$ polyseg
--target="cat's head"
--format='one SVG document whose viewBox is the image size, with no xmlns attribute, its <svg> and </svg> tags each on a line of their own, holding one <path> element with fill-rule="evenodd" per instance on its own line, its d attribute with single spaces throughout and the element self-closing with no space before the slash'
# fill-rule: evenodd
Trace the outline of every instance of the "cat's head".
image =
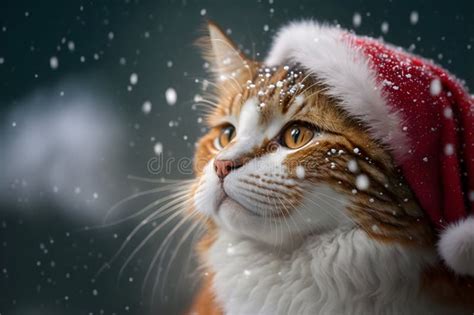
<svg viewBox="0 0 474 315">
<path fill-rule="evenodd" d="M 194 208 L 213 225 L 240 235 L 278 246 L 300 240 L 306 236 L 345 226 L 361 228 L 374 238 L 404 242 L 419 242 L 427 232 L 419 207 L 394 164 L 390 153 L 383 145 L 371 138 L 364 124 L 350 117 L 338 105 L 338 101 L 325 94 L 325 86 L 318 82 L 316 73 L 309 73 L 293 64 L 268 67 L 243 55 L 226 35 L 212 22 L 208 25 L 209 35 L 200 42 L 214 75 L 213 94 L 205 97 L 208 131 L 198 142 L 195 158 L 196 183 L 193 189 Z"/>
</svg>

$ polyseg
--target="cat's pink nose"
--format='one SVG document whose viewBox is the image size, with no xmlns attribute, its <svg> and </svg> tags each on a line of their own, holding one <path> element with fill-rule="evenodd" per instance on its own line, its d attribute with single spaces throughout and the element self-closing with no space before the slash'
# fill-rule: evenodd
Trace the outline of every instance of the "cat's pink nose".
<svg viewBox="0 0 474 315">
<path fill-rule="evenodd" d="M 222 180 L 233 170 L 238 168 L 242 166 L 240 162 L 232 160 L 215 160 L 214 163 L 214 168 L 218 177 Z"/>
</svg>

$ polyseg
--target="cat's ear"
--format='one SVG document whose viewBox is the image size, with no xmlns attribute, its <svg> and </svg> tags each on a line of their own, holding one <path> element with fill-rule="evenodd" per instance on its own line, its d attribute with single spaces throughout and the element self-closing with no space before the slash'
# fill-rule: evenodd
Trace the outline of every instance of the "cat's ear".
<svg viewBox="0 0 474 315">
<path fill-rule="evenodd" d="M 197 44 L 203 50 L 203 56 L 209 64 L 210 69 L 221 81 L 231 77 L 235 78 L 245 76 L 245 74 L 249 72 L 251 61 L 246 58 L 244 54 L 240 52 L 236 45 L 232 41 L 214 22 L 207 22 L 207 31 L 208 35 L 198 40 Z"/>
</svg>

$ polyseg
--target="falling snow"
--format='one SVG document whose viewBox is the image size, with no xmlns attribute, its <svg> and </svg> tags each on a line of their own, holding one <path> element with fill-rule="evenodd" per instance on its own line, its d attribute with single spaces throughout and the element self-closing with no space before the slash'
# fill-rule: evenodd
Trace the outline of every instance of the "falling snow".
<svg viewBox="0 0 474 315">
<path fill-rule="evenodd" d="M 56 56 L 52 56 L 49 61 L 50 66 L 53 70 L 57 69 L 59 65 L 59 61 L 57 57 Z"/>
<path fill-rule="evenodd" d="M 353 160 L 348 161 L 347 166 L 350 172 L 351 171 L 352 173 L 356 173 L 358 170 L 358 165 L 356 161 L 357 160 L 351 159 Z"/>
<path fill-rule="evenodd" d="M 148 114 L 151 112 L 152 108 L 152 103 L 148 100 L 143 103 L 142 108 L 143 113 Z"/>
<path fill-rule="evenodd" d="M 123 137 L 126 151 L 131 158 L 136 155 L 146 159 L 150 155 L 173 157 L 184 152 L 173 144 L 192 147 L 199 136 L 195 131 L 207 132 L 204 114 L 197 111 L 189 113 L 193 115 L 188 117 L 182 112 L 187 110 L 188 101 L 201 102 L 206 93 L 198 90 L 212 89 L 212 83 L 202 79 L 196 80 L 197 84 L 188 90 L 187 82 L 204 73 L 200 68 L 193 69 L 187 68 L 188 60 L 182 58 L 181 53 L 177 54 L 175 50 L 163 49 L 156 54 L 156 47 L 160 48 L 160 37 L 169 40 L 167 34 L 174 34 L 172 27 L 162 20 L 157 12 L 140 11 L 140 19 L 134 19 L 135 24 L 128 28 L 126 18 L 138 16 L 131 11 L 122 16 L 123 22 L 117 16 L 113 16 L 113 10 L 104 5 L 103 13 L 91 4 L 72 6 L 73 15 L 64 21 L 74 21 L 83 27 L 66 28 L 49 40 L 41 41 L 37 38 L 20 37 L 11 32 L 16 31 L 14 25 L 8 25 L 8 33 L 6 26 L 0 25 L 0 35 L 5 35 L 9 38 L 20 38 L 26 42 L 25 50 L 30 54 L 31 60 L 37 59 L 38 67 L 30 70 L 24 77 L 30 79 L 34 78 L 35 85 L 43 89 L 51 80 L 51 85 L 77 71 L 79 75 L 90 70 L 106 70 L 117 77 L 117 86 L 112 85 L 113 93 L 117 92 L 119 102 L 109 102 L 104 88 L 104 100 L 97 101 L 98 106 L 112 103 L 124 113 L 123 128 L 132 133 Z M 60 259 L 62 249 L 59 244 L 65 243 L 58 237 L 55 241 L 48 236 L 35 242 L 33 247 L 37 256 L 26 262 L 40 276 L 38 281 L 32 285 L 32 291 L 41 292 L 43 297 L 52 296 L 54 301 L 45 301 L 45 305 L 57 304 L 52 308 L 60 308 L 62 303 L 71 311 L 84 301 L 89 302 L 87 314 L 126 313 L 137 313 L 129 300 L 115 301 L 120 305 L 114 305 L 114 310 L 100 310 L 94 309 L 97 303 L 107 304 L 107 289 L 98 282 L 91 287 L 88 279 L 84 279 L 87 285 L 80 287 L 80 283 L 72 282 L 85 277 L 80 271 L 90 271 L 97 265 L 97 261 L 87 261 L 77 254 L 71 255 L 70 261 Z M 381 15 L 363 11 L 368 8 L 358 8 L 362 13 L 354 12 L 352 18 L 352 25 L 362 33 L 366 32 L 385 35 L 391 32 L 395 38 L 406 29 L 411 51 L 416 49 L 440 60 L 446 64 L 451 64 L 451 55 L 441 47 L 436 47 L 435 51 L 431 51 L 431 41 L 425 41 L 418 37 L 420 29 L 414 26 L 420 24 L 424 29 L 430 25 L 421 25 L 430 21 L 429 11 L 421 11 L 421 23 L 419 14 L 413 6 L 400 15 L 400 22 L 388 11 Z M 75 177 L 67 184 L 55 177 L 41 187 L 45 200 L 67 195 L 76 202 L 77 208 L 83 213 L 84 207 L 79 202 L 86 201 L 97 209 L 103 209 L 103 201 L 109 202 L 109 187 L 101 187 L 97 176 L 109 166 L 117 162 L 118 154 L 111 158 L 99 150 L 94 150 L 94 158 L 101 161 L 100 172 L 93 175 L 95 180 L 86 184 Z M 116 244 L 107 243 L 105 249 L 99 247 L 99 239 L 95 238 L 96 244 L 92 245 L 95 236 L 91 231 L 79 237 L 86 240 L 85 244 L 73 240 L 72 227 L 67 227 L 71 233 L 60 231 L 62 236 L 66 235 L 68 240 L 64 245 L 73 248 L 85 249 L 91 260 L 105 260 L 107 254 L 113 246 L 120 245 L 126 236 L 125 231 L 100 233 Z M 281 10 L 277 0 L 273 9 L 274 0 L 258 1 L 265 9 L 261 20 L 251 27 L 260 32 L 267 43 L 275 31 L 272 25 L 278 25 L 285 16 L 295 14 L 285 9 Z M 363 163 L 372 163 L 358 147 L 352 150 L 357 155 L 347 162 L 346 167 L 347 175 L 355 177 L 355 187 L 351 187 L 349 193 L 356 195 L 374 185 L 366 174 L 361 174 Z M 137 255 L 137 264 L 129 267 L 133 277 L 125 273 L 121 286 L 134 285 L 141 285 L 141 271 L 149 263 Z M 9 47 L 4 47 L 0 53 L 0 70 L 21 77 L 20 65 L 15 64 L 14 56 L 4 49 Z M 30 127 L 29 122 L 21 115 L 12 115 L 5 118 L 6 133 L 16 134 Z M 337 164 L 330 160 L 340 160 L 345 157 L 337 157 L 346 152 L 330 149 L 329 156 L 325 156 L 326 167 L 343 169 L 345 164 Z M 205 18 L 211 13 L 218 14 L 217 10 L 212 7 L 203 8 L 194 6 L 189 16 L 198 20 Z M 57 85 L 53 92 L 54 98 L 65 104 L 72 91 L 66 86 Z M 444 93 L 441 80 L 437 79 L 424 87 L 434 96 Z M 19 12 L 19 17 L 29 23 L 35 22 L 40 12 L 35 10 L 27 11 L 23 10 Z M 73 145 L 86 151 L 95 136 L 88 136 L 83 146 L 75 145 L 70 133 L 62 135 Z M 351 25 L 351 11 L 348 16 L 338 15 L 329 18 L 339 21 L 343 26 Z M 441 153 L 450 156 L 456 153 L 456 143 L 446 143 Z M 14 268 L 1 266 L 0 275 L 13 281 Z M 141 192 L 143 187 L 136 183 L 132 183 L 132 188 L 122 195 L 112 195 L 117 198 L 126 197 L 128 193 Z M 33 182 L 19 177 L 15 185 L 32 190 Z M 242 280 L 255 281 L 251 277 L 253 269 L 240 269 Z M 301 180 L 305 179 L 305 167 L 296 166 L 294 175 Z M 453 109 L 448 106 L 441 113 L 443 119 L 453 119 Z M 170 86 L 167 90 L 167 85 L 174 85 L 180 93 L 180 106 L 162 109 L 162 105 L 174 106 L 177 102 L 177 91 Z M 235 255 L 239 246 L 228 245 L 226 252 L 229 256 Z M 157 61 L 150 68 L 157 69 L 154 76 L 149 75 L 146 68 L 148 62 Z M 418 159 L 426 163 L 435 161 L 436 157 L 419 155 Z M 471 50 L 472 43 L 460 42 L 460 51 Z M 304 100 L 303 95 L 294 95 L 294 104 L 299 106 Z M 281 88 L 287 85 L 286 80 L 276 82 L 272 89 Z M 100 22 L 98 28 L 93 28 L 93 22 L 88 20 L 88 16 L 92 16 Z M 190 5 L 184 0 L 179 6 L 180 14 L 185 18 L 183 7 Z M 80 34 L 81 30 L 97 29 L 97 34 Z M 474 191 L 470 190 L 465 198 L 474 203 Z M 395 90 L 403 90 L 406 86 L 390 84 L 389 88 Z M 11 296 L 15 298 L 8 302 L 13 305 L 21 303 L 20 297 Z M 54 295 L 46 291 L 48 286 L 58 288 Z M 63 290 L 61 283 L 67 281 L 72 289 Z M 412 73 L 400 73 L 403 78 L 412 79 Z M 371 228 L 373 232 L 380 232 L 380 227 L 374 224 Z M 235 27 L 234 32 L 239 38 L 242 29 Z M 109 116 L 99 121 L 104 124 L 112 120 Z M 256 50 L 256 58 L 262 58 L 263 51 Z M 245 48 L 252 54 L 251 40 Z M 228 28 L 224 31 L 228 36 L 233 33 L 232 29 Z M 46 147 L 38 149 L 53 152 L 54 148 Z M 189 43 L 175 41 L 177 45 L 183 44 L 190 48 Z M 189 38 L 176 33 L 176 39 Z M 157 86 L 157 92 L 144 87 Z M 371 202 L 376 202 L 373 198 L 360 196 Z M 123 177 L 126 172 L 119 168 L 119 175 Z M 155 77 L 165 78 L 156 84 Z M 81 134 L 88 131 L 86 127 L 80 129 Z M 260 107 L 269 106 L 260 100 Z M 321 42 L 321 38 L 314 38 L 315 43 Z M 209 63 L 204 63 L 204 68 L 210 68 Z M 301 10 L 310 10 L 306 4 Z M 8 246 L 16 246 L 16 244 L 9 241 Z M 98 135 L 102 136 L 100 131 L 92 130 Z M 6 224 L 2 222 L 1 228 L 6 228 Z M 148 58 L 154 54 L 156 60 Z M 3 241 L 3 246 L 7 247 L 7 241 Z M 157 126 L 166 127 L 160 131 Z M 126 0 L 126 5 L 134 2 Z M 364 30 L 359 29 L 364 22 Z M 270 73 L 262 73 L 268 78 Z M 192 126 L 196 122 L 203 125 Z M 104 144 L 100 149 L 108 149 Z M 152 36 L 153 40 L 144 40 Z M 306 218 L 307 222 L 311 222 L 311 218 Z M 241 268 L 253 268 L 245 265 Z M 383 19 L 390 20 L 391 25 Z M 277 275 L 283 276 L 280 270 Z M 168 149 L 165 153 L 163 145 Z M 157 222 L 149 222 L 156 226 Z M 290 70 L 287 65 L 284 70 Z M 255 88 L 255 83 L 249 86 Z M 463 150 L 459 145 L 458 151 Z M 25 17 L 32 17 L 28 21 Z M 264 91 L 259 95 L 266 95 Z M 406 125 L 403 130 L 408 131 Z M 24 230 L 20 226 L 17 230 Z M 130 290 L 126 286 L 123 290 Z M 83 104 L 81 99 L 78 104 Z M 68 205 L 68 209 L 74 206 Z M 20 287 L 26 287 L 23 283 Z M 156 142 L 161 140 L 165 143 Z M 19 304 L 16 308 L 21 309 Z"/>
<path fill-rule="evenodd" d="M 131 84 L 134 85 L 136 85 L 138 82 L 138 75 L 136 73 L 132 73 L 130 76 L 130 80 L 129 78 Z"/>
<path fill-rule="evenodd" d="M 368 176 L 364 174 L 361 174 L 356 177 L 356 186 L 358 190 L 366 190 L 369 188 L 369 184 L 370 184 Z"/>
<path fill-rule="evenodd" d="M 165 97 L 168 104 L 168 105 L 172 106 L 175 105 L 175 104 L 177 100 L 177 94 L 175 90 L 175 89 L 170 87 L 170 88 L 167 89 L 165 93 Z"/>
<path fill-rule="evenodd" d="M 449 143 L 445 145 L 444 150 L 445 155 L 449 156 L 454 154 L 454 145 Z"/>
<path fill-rule="evenodd" d="M 356 12 L 357 13 L 354 13 L 352 21 L 354 26 L 354 27 L 358 27 L 360 26 L 362 22 L 362 18 L 361 14 Z"/>
<path fill-rule="evenodd" d="M 304 179 L 305 175 L 305 170 L 303 166 L 300 165 L 296 167 L 296 176 L 300 179 Z"/>
<path fill-rule="evenodd" d="M 197 94 L 196 94 L 193 99 L 195 103 L 196 102 L 197 103 L 202 101 L 203 99 L 203 97 L 201 95 Z"/>
<path fill-rule="evenodd" d="M 441 81 L 439 79 L 435 79 L 431 81 L 430 86 L 430 93 L 432 96 L 436 96 L 440 94 L 442 89 Z"/>
<path fill-rule="evenodd" d="M 235 254 L 235 250 L 234 247 L 230 246 L 228 246 L 226 250 L 226 251 L 228 255 L 232 255 Z"/>
<path fill-rule="evenodd" d="M 156 144 L 155 142 L 154 149 L 154 153 L 157 155 L 159 155 L 163 153 L 163 147 L 162 143 L 158 142 Z"/>
<path fill-rule="evenodd" d="M 449 119 L 453 117 L 453 112 L 451 107 L 447 107 L 443 110 L 443 114 L 445 118 Z"/>
<path fill-rule="evenodd" d="M 372 228 L 372 231 L 376 233 L 380 232 L 380 227 L 379 229 L 378 225 L 372 225 L 371 230 Z"/>
<path fill-rule="evenodd" d="M 69 41 L 67 47 L 68 45 L 68 49 L 71 51 L 74 51 L 75 49 L 75 43 L 73 41 Z"/>
<path fill-rule="evenodd" d="M 412 11 L 410 14 L 410 22 L 412 25 L 416 25 L 417 24 L 419 19 L 419 15 L 417 11 Z"/>
</svg>

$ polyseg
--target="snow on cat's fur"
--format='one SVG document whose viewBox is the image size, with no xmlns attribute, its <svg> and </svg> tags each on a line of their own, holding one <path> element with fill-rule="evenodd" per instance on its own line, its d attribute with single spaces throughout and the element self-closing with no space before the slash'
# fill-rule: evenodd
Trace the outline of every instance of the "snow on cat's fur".
<svg viewBox="0 0 474 315">
<path fill-rule="evenodd" d="M 214 94 L 205 99 L 209 132 L 198 141 L 195 159 L 196 180 L 192 189 L 194 210 L 208 228 L 197 249 L 204 269 L 203 283 L 190 310 L 191 314 L 444 314 L 466 311 L 458 306 L 473 301 L 455 296 L 460 285 L 448 270 L 442 268 L 436 254 L 434 233 L 407 184 L 394 164 L 391 154 L 374 136 L 385 127 L 380 124 L 380 130 L 369 129 L 347 114 L 359 110 L 341 102 L 337 96 L 328 92 L 327 86 L 316 80 L 304 69 L 286 65 L 278 54 L 270 54 L 268 61 L 273 66 L 265 66 L 242 55 L 218 27 L 211 23 L 209 27 L 210 36 L 200 41 L 214 74 Z M 349 89 L 339 92 L 353 95 L 357 103 L 369 102 L 360 112 L 373 121 L 384 115 L 397 120 L 397 115 L 377 106 L 381 94 L 376 90 L 368 99 L 357 95 L 357 84 L 351 87 L 348 78 L 341 78 Z M 323 71 L 338 72 L 337 59 L 346 53 L 336 46 L 334 65 Z M 299 45 L 313 45 L 300 36 L 295 26 L 293 39 Z M 372 73 L 359 69 L 362 76 L 372 80 Z M 284 31 L 277 36 L 292 38 L 292 33 Z M 390 141 L 399 138 L 396 130 L 392 130 Z M 460 291 L 473 292 L 468 282 Z M 282 49 L 292 50 L 289 38 Z M 330 38 L 317 37 L 330 46 Z"/>
<path fill-rule="evenodd" d="M 312 21 L 305 21 L 290 24 L 280 30 L 275 39 L 265 63 L 272 66 L 288 62 L 304 65 L 308 71 L 312 72 L 329 87 L 328 94 L 340 100 L 340 104 L 352 117 L 357 117 L 362 121 L 367 122 L 372 136 L 376 139 L 382 139 L 392 150 L 397 157 L 402 158 L 407 152 L 406 144 L 407 140 L 400 126 L 401 119 L 397 113 L 390 110 L 383 96 L 382 85 L 377 82 L 376 74 L 371 69 L 366 58 L 358 51 L 353 49 L 349 40 L 344 40 L 347 31 L 334 27 L 320 25 Z"/>
</svg>

